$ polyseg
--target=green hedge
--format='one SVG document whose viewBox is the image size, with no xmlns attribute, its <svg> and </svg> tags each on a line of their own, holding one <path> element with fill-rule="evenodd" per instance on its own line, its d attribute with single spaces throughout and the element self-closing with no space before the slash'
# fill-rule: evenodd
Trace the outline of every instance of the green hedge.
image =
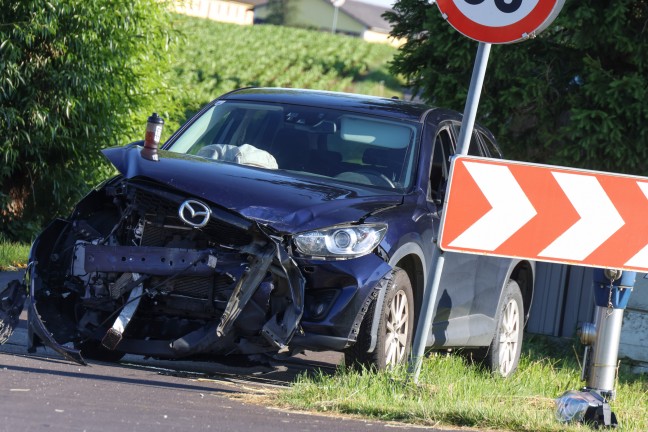
<svg viewBox="0 0 648 432">
<path fill-rule="evenodd" d="M 648 85 L 648 2 L 644 0 L 617 0 L 613 2 L 601 1 L 567 1 L 555 22 L 535 39 L 514 44 L 493 46 L 477 118 L 496 133 L 508 158 L 593 169 L 648 175 L 648 165 L 645 161 L 648 154 L 648 105 L 646 101 Z M 425 0 L 399 0 L 387 18 L 395 25 L 393 35 L 409 39 L 393 62 L 393 70 L 404 75 L 422 96 L 433 103 L 463 111 L 477 44 L 459 34 L 442 18 L 437 6 Z"/>
<path fill-rule="evenodd" d="M 0 207 L 1 231 L 9 238 L 25 240 L 44 222 L 56 215 L 69 211 L 70 207 L 106 167 L 98 155 L 101 148 L 123 143 L 124 138 L 135 136 L 132 118 L 143 114 L 154 98 L 163 96 L 164 90 L 159 88 L 165 71 L 169 37 L 166 1 L 124 0 L 51 0 L 46 2 L 35 0 L 0 0 L 0 135 L 2 139 L 0 170 Z"/>
</svg>

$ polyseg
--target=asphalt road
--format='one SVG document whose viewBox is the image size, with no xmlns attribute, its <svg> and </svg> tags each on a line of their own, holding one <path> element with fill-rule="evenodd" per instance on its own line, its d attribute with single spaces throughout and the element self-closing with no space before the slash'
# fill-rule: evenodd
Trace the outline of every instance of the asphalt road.
<svg viewBox="0 0 648 432">
<path fill-rule="evenodd" d="M 419 430 L 442 431 L 438 429 L 416 427 L 399 424 L 300 413 L 264 407 L 254 395 L 267 394 L 289 385 L 299 373 L 319 369 L 332 374 L 341 356 L 337 353 L 306 353 L 293 359 L 256 364 L 230 364 L 211 362 L 156 361 L 137 356 L 127 356 L 118 364 L 93 362 L 88 366 L 80 366 L 62 359 L 56 352 L 43 348 L 32 354 L 26 352 L 26 316 L 23 311 L 20 324 L 8 342 L 0 347 L 0 432 L 12 432 L 42 430 L 57 431 L 179 431 L 196 430 L 268 432 L 342 431 L 346 432 L 367 431 Z M 0 273 L 0 287 L 20 276 L 14 273 Z"/>
</svg>

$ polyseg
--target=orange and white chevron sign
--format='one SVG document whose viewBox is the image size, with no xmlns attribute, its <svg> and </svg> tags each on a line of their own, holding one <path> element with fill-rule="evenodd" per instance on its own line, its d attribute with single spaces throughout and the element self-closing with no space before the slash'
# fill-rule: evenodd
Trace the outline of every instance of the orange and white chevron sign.
<svg viewBox="0 0 648 432">
<path fill-rule="evenodd" d="M 457 156 L 453 161 L 441 228 L 440 243 L 441 250 L 607 268 L 612 268 L 648 272 L 648 178 L 559 167 L 465 156 Z"/>
</svg>

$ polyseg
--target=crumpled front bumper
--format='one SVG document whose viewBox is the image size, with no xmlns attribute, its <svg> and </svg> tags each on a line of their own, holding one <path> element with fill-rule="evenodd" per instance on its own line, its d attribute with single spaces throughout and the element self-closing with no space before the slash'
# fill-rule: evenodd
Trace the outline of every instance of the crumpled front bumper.
<svg viewBox="0 0 648 432">
<path fill-rule="evenodd" d="M 230 345 L 236 337 L 235 322 L 250 301 L 264 284 L 264 276 L 271 273 L 277 277 L 273 292 L 276 300 L 280 299 L 281 308 L 273 308 L 269 317 L 262 326 L 260 335 L 277 350 L 288 349 L 342 350 L 356 341 L 361 324 L 370 304 L 379 294 L 379 282 L 392 268 L 377 255 L 371 254 L 351 260 L 298 262 L 290 255 L 279 237 L 264 235 L 256 238 L 262 238 L 243 247 L 251 259 L 246 265 L 247 270 L 237 283 L 220 318 L 202 327 L 174 339 L 156 340 L 121 337 L 111 349 L 123 352 L 161 358 L 180 358 L 202 353 L 219 352 L 215 347 Z M 34 242 L 30 256 L 30 265 L 25 279 L 29 293 L 28 307 L 29 321 L 29 349 L 33 351 L 38 344 L 46 345 L 71 361 L 86 364 L 79 350 L 73 349 L 70 342 L 58 343 L 57 320 L 50 304 L 38 304 L 48 300 L 45 274 L 55 269 L 60 271 L 64 264 L 50 261 L 56 254 L 55 245 L 58 239 L 71 225 L 70 221 L 59 219 L 48 226 Z M 138 264 L 146 254 L 157 255 L 177 261 L 172 249 L 156 247 L 103 246 L 86 243 L 76 252 L 84 270 L 95 272 L 142 273 L 150 272 L 172 277 L 169 265 L 143 267 Z M 336 290 L 337 294 L 329 302 L 325 313 L 318 317 L 309 313 L 327 290 Z M 195 267 L 194 271 L 201 273 L 215 271 L 208 265 Z M 239 346 L 240 353 L 254 353 L 254 346 Z M 189 254 L 200 254 L 199 250 L 187 250 Z M 225 263 L 227 257 L 216 257 Z"/>
<path fill-rule="evenodd" d="M 86 363 L 79 351 L 58 344 L 53 338 L 51 334 L 46 328 L 37 310 L 33 296 L 34 266 L 30 264 L 25 275 L 24 281 L 16 280 L 11 281 L 0 293 L 0 344 L 6 342 L 18 325 L 20 316 L 27 302 L 28 320 L 28 351 L 35 352 L 34 336 L 36 336 L 47 346 L 59 353 L 64 357 L 69 360 L 85 365 Z M 29 297 L 27 288 L 29 288 Z"/>
<path fill-rule="evenodd" d="M 252 258 L 247 264 L 247 269 L 236 285 L 220 319 L 174 340 L 152 340 L 123 339 L 113 349 L 120 351 L 156 357 L 178 358 L 206 352 L 220 344 L 230 343 L 235 338 L 233 325 L 269 273 L 275 274 L 281 282 L 276 285 L 274 294 L 286 300 L 283 308 L 274 312 L 261 329 L 261 334 L 269 344 L 279 350 L 287 347 L 295 333 L 299 332 L 304 306 L 304 279 L 298 267 L 282 245 L 280 239 L 273 236 L 267 236 L 264 241 L 255 241 L 241 249 Z M 39 342 L 58 352 L 69 360 L 85 365 L 85 360 L 79 351 L 59 343 L 55 338 L 57 321 L 48 316 L 46 325 L 39 312 L 39 303 L 48 289 L 43 281 L 43 273 L 49 271 L 48 259 L 57 252 L 52 250 L 55 239 L 71 226 L 69 222 L 59 219 L 48 226 L 35 241 L 32 247 L 29 270 L 26 279 L 29 289 L 28 313 L 29 317 L 29 349 L 33 351 Z M 174 252 L 165 248 L 150 247 L 104 246 L 87 244 L 77 249 L 77 258 L 86 271 L 128 273 L 137 271 L 168 275 L 169 264 L 159 269 L 153 265 L 134 268 L 146 254 L 169 254 Z M 192 266 L 190 271 L 199 272 L 216 271 L 207 266 Z M 187 250 L 186 254 L 198 254 L 202 251 Z M 182 274 L 182 270 L 177 270 L 178 274 Z"/>
</svg>

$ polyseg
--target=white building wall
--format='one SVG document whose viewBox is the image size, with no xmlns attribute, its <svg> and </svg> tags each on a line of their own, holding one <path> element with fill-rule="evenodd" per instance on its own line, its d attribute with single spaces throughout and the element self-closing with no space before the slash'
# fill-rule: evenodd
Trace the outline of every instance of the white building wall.
<svg viewBox="0 0 648 432">
<path fill-rule="evenodd" d="M 211 0 L 188 0 L 177 3 L 176 12 L 191 16 L 211 19 L 216 21 L 232 23 L 243 25 L 252 25 L 254 17 L 251 4 L 239 3 L 231 1 Z"/>
</svg>

